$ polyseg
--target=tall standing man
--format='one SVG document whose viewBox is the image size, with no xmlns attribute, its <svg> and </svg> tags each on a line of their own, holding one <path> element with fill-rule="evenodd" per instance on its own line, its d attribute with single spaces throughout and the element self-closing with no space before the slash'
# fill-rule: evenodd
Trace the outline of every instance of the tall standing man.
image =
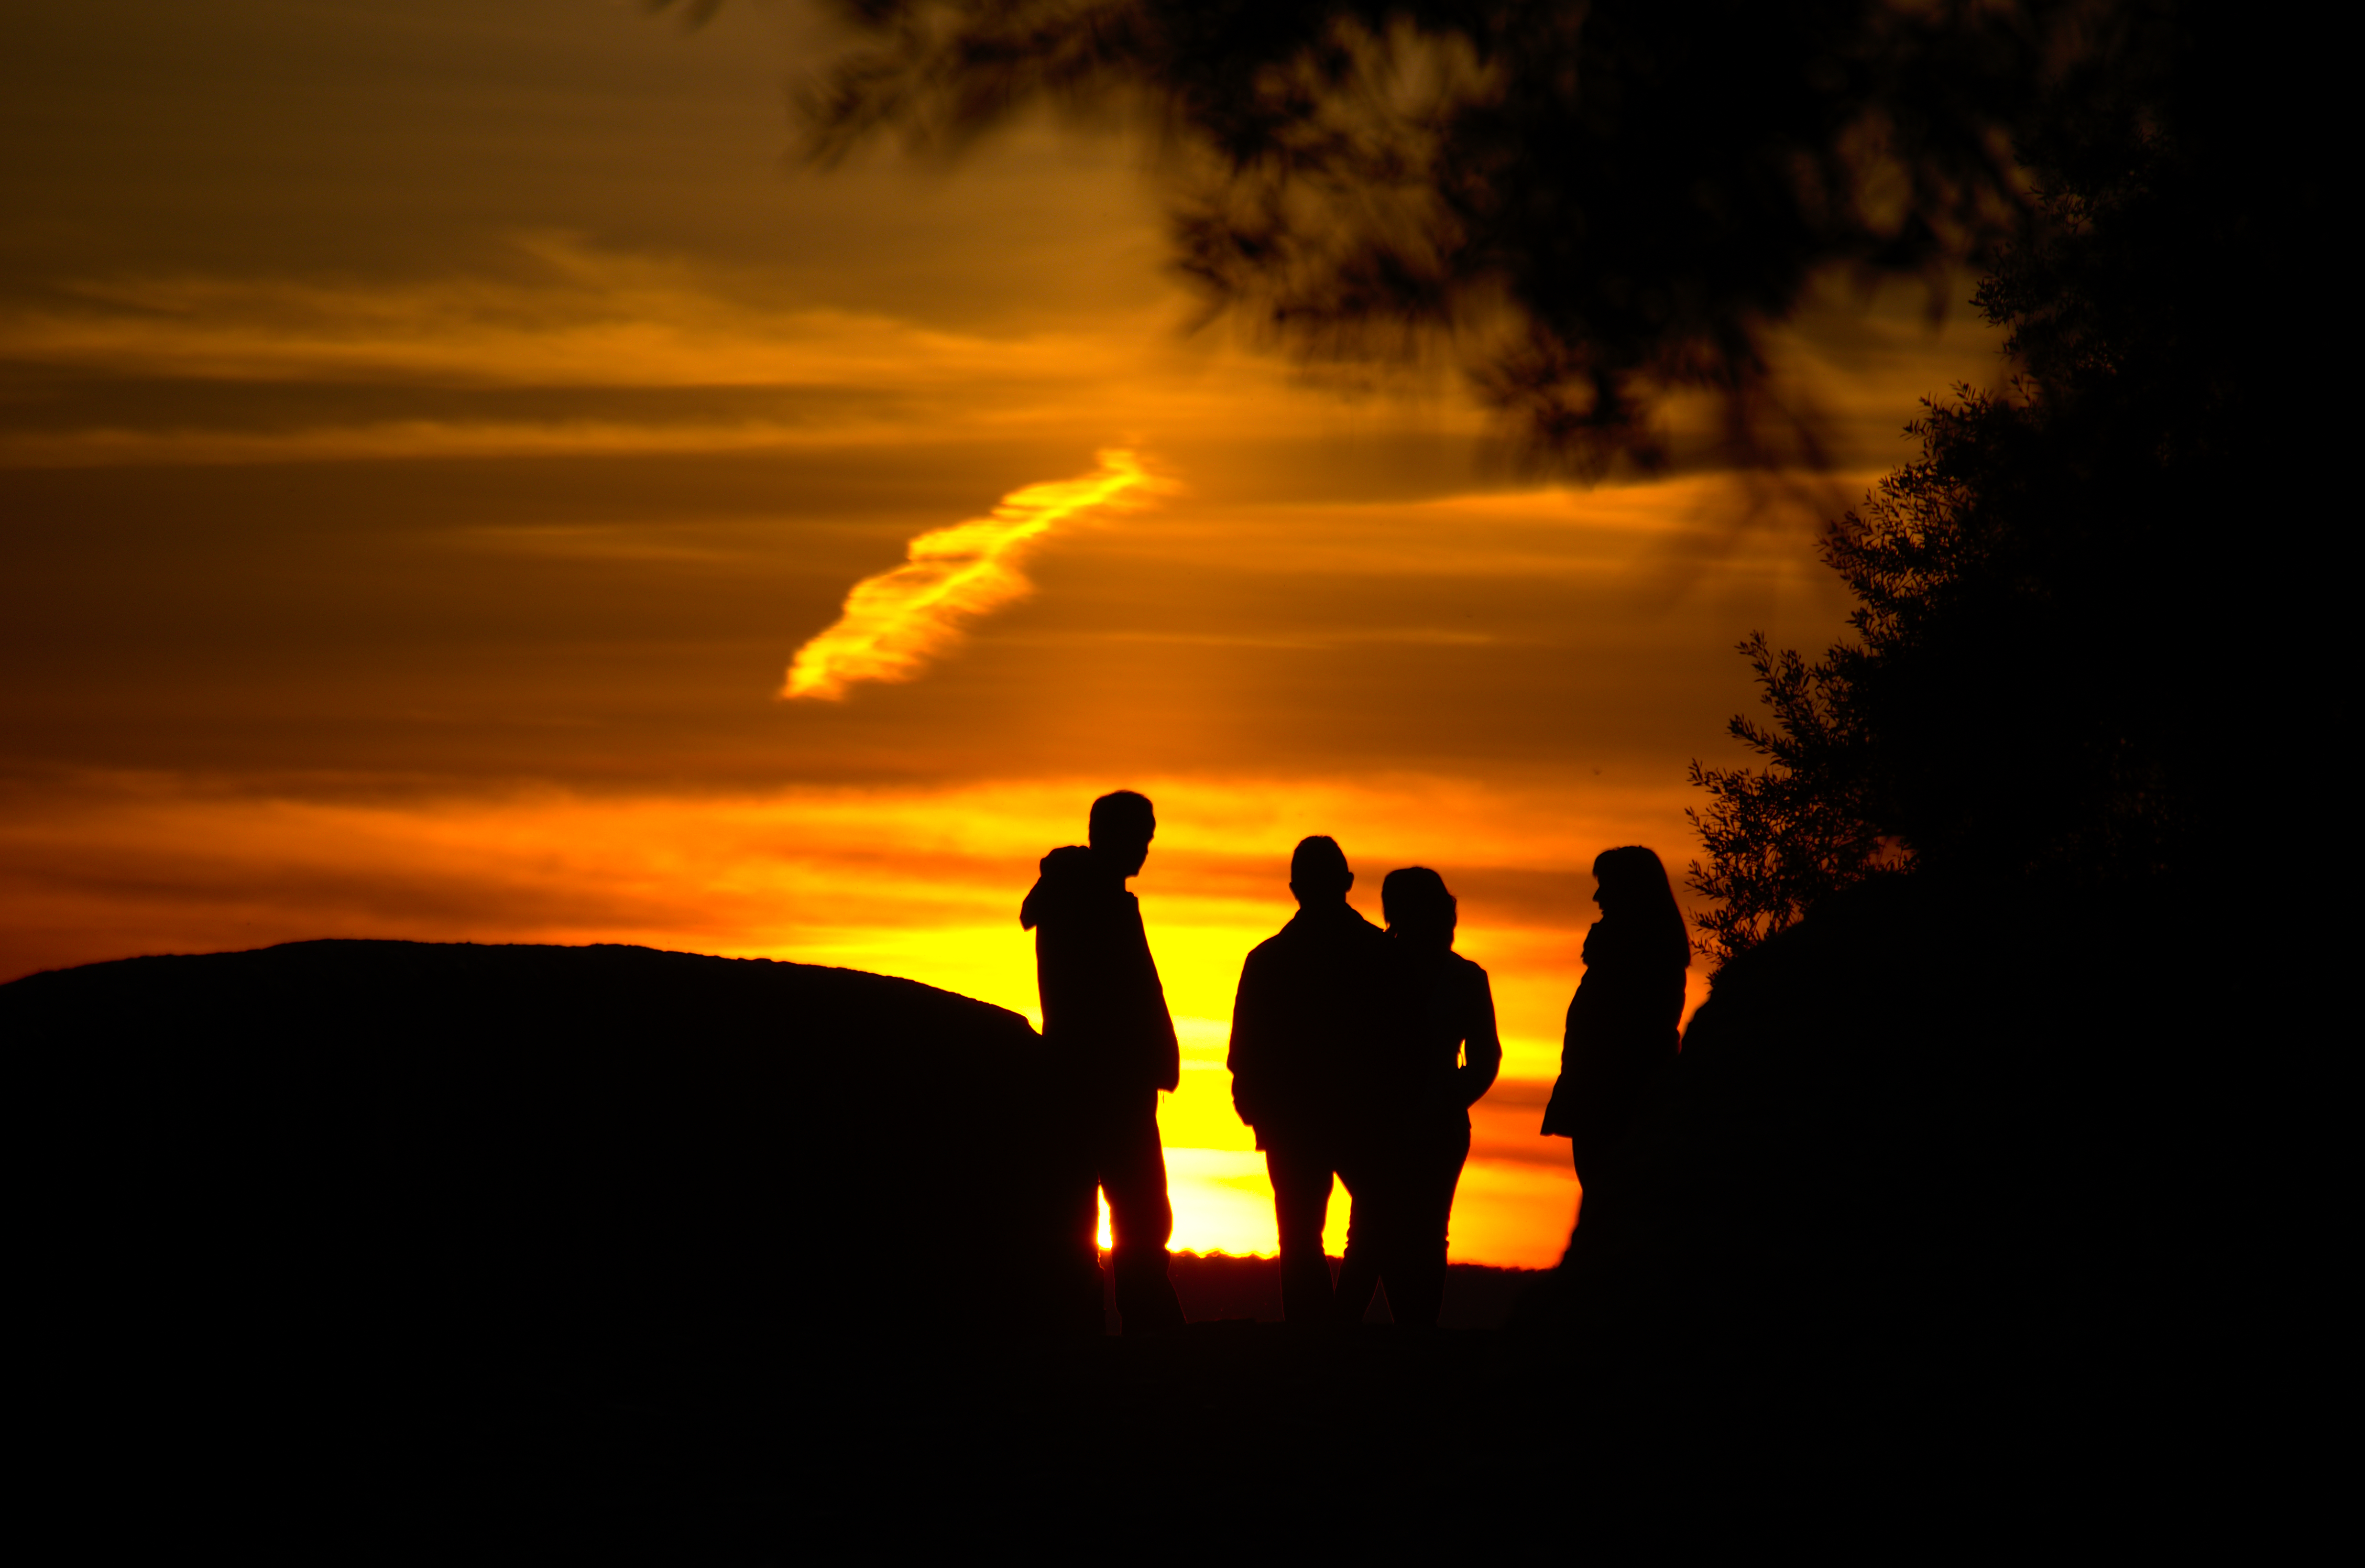
<svg viewBox="0 0 2365 1568">
<path fill-rule="evenodd" d="M 1333 1180 L 1401 1051 L 1396 1046 L 1414 1020 L 1392 940 L 1345 902 L 1355 879 L 1336 840 L 1318 834 L 1303 839 L 1293 855 L 1289 886 L 1300 908 L 1281 932 L 1253 949 L 1245 963 L 1236 1001 L 1228 1059 L 1236 1109 L 1265 1153 L 1274 1193 L 1285 1317 L 1293 1325 L 1325 1327 L 1334 1320 L 1332 1285 L 1323 1248 L 1323 1229 Z"/>
<path fill-rule="evenodd" d="M 1157 1117 L 1157 1095 L 1179 1084 L 1179 1046 L 1136 899 L 1125 883 L 1141 870 L 1156 827 L 1151 802 L 1138 792 L 1122 790 L 1100 798 L 1091 806 L 1088 846 L 1056 848 L 1041 861 L 1041 876 L 1021 907 L 1021 925 L 1037 931 L 1038 981 L 1070 1224 L 1088 1260 L 1095 1249 L 1095 1188 L 1105 1193 L 1110 1212 L 1115 1302 L 1126 1334 L 1180 1329 L 1183 1317 L 1167 1271 L 1172 1216 Z M 1099 1273 L 1087 1268 L 1090 1295 L 1077 1300 L 1080 1325 L 1098 1326 Z"/>
</svg>

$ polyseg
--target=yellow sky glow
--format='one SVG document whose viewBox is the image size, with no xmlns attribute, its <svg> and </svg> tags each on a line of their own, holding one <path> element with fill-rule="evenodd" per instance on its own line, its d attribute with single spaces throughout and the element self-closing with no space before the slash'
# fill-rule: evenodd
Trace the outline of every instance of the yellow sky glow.
<svg viewBox="0 0 2365 1568">
<path fill-rule="evenodd" d="M 341 935 L 499 942 L 632 941 L 667 949 L 786 958 L 905 975 L 1038 1017 L 1031 937 L 1017 924 L 1016 907 L 1045 849 L 1082 836 L 1083 811 L 1104 780 L 1026 780 L 921 790 L 796 790 L 753 798 L 616 800 L 534 791 L 510 797 L 357 804 L 192 792 L 174 779 L 87 778 L 71 805 L 0 818 L 0 943 L 51 962 Z M 1593 848 L 1627 838 L 1670 802 L 1607 791 L 1586 812 L 1545 791 L 1490 790 L 1453 779 L 1134 779 L 1157 801 L 1161 830 L 1136 888 L 1182 1042 L 1183 1081 L 1160 1105 L 1181 1249 L 1269 1253 L 1274 1247 L 1270 1193 L 1250 1134 L 1231 1111 L 1226 1059 L 1232 995 L 1245 953 L 1288 919 L 1287 856 L 1298 836 L 1329 831 L 1347 846 L 1368 913 L 1380 875 L 1400 863 L 1440 866 L 1463 897 L 1459 949 L 1490 969 L 1505 1034 L 1507 1082 L 1478 1108 L 1479 1146 L 1456 1213 L 1457 1257 L 1537 1267 L 1556 1260 L 1575 1200 L 1561 1142 L 1536 1136 L 1541 1092 L 1556 1068 L 1560 1015 L 1578 976 Z M 1572 890 L 1555 904 L 1492 892 L 1489 873 L 1507 867 L 1525 875 L 1559 870 Z"/>
</svg>

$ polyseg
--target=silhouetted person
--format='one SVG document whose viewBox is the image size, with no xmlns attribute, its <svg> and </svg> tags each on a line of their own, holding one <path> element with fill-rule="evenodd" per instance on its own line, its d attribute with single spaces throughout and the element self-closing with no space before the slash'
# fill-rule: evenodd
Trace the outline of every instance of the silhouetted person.
<svg viewBox="0 0 2365 1568">
<path fill-rule="evenodd" d="M 1393 1316 L 1402 1327 L 1435 1327 L 1442 1304 L 1452 1203 L 1471 1144 L 1469 1108 L 1491 1088 L 1499 1070 L 1502 1054 L 1488 978 L 1482 967 L 1452 952 L 1458 904 L 1435 870 L 1418 867 L 1391 871 L 1383 883 L 1383 906 L 1397 967 L 1412 986 L 1418 1034 L 1399 1076 L 1383 1086 L 1367 1107 L 1370 1120 L 1345 1138 L 1343 1172 L 1353 1196 L 1347 1248 L 1335 1292 L 1340 1321 L 1360 1322 L 1375 1285 L 1384 1281 Z"/>
<path fill-rule="evenodd" d="M 1125 1333 L 1162 1332 L 1181 1327 L 1182 1314 L 1169 1277 L 1167 1250 L 1173 1225 L 1157 1117 L 1157 1094 L 1179 1083 L 1179 1046 L 1136 900 L 1124 885 L 1143 865 L 1156 826 L 1150 801 L 1134 791 L 1116 791 L 1093 802 L 1088 846 L 1056 848 L 1041 861 L 1041 876 L 1021 907 L 1021 926 L 1036 929 L 1044 1038 L 1051 1069 L 1073 1231 L 1089 1260 L 1096 1245 L 1095 1188 L 1105 1193 L 1110 1212 L 1115 1297 Z M 1078 1326 L 1097 1329 L 1101 1304 L 1097 1269 L 1092 1267 L 1088 1297 L 1078 1292 Z"/>
<path fill-rule="evenodd" d="M 1614 1163 L 1655 1082 L 1676 1059 L 1690 951 L 1689 935 L 1659 857 L 1644 846 L 1625 846 L 1603 851 L 1593 865 L 1603 917 L 1591 927 L 1582 951 L 1586 970 L 1567 1014 L 1562 1069 L 1542 1121 L 1543 1135 L 1570 1137 L 1576 1175 L 1588 1191 Z"/>
<path fill-rule="evenodd" d="M 1254 949 L 1245 962 L 1236 1002 L 1228 1058 L 1236 1111 L 1255 1132 L 1274 1191 L 1285 1317 L 1296 1326 L 1326 1327 L 1334 1321 L 1331 1282 L 1321 1240 L 1328 1200 L 1346 1137 L 1361 1120 L 1408 1027 L 1395 946 L 1345 901 L 1354 878 L 1336 841 L 1319 834 L 1301 841 L 1292 857 L 1290 887 L 1301 908 L 1281 932 Z"/>
</svg>

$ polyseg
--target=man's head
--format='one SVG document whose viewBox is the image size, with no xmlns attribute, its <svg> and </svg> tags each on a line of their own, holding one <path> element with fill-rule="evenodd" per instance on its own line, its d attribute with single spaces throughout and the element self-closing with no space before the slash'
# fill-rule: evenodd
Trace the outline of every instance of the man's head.
<svg viewBox="0 0 2365 1568">
<path fill-rule="evenodd" d="M 1096 856 L 1126 878 L 1139 873 L 1156 828 L 1152 804 L 1147 797 L 1132 790 L 1118 790 L 1097 799 L 1092 805 L 1089 822 L 1089 842 Z"/>
<path fill-rule="evenodd" d="M 1343 853 L 1334 839 L 1327 835 L 1312 835 L 1302 840 L 1292 854 L 1290 889 L 1303 909 L 1341 903 L 1355 881 Z"/>
</svg>

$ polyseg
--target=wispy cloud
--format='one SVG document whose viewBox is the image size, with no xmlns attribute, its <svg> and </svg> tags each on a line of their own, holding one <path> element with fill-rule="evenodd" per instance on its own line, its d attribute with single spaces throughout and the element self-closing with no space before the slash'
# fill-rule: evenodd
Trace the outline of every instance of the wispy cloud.
<svg viewBox="0 0 2365 1568">
<path fill-rule="evenodd" d="M 1017 566 L 1023 550 L 1058 526 L 1093 511 L 1137 504 L 1157 484 L 1130 450 L 1106 449 L 1098 454 L 1099 468 L 1083 477 L 1027 486 L 1004 497 L 988 516 L 928 532 L 910 542 L 907 563 L 855 585 L 836 622 L 802 645 L 789 670 L 779 697 L 839 700 L 855 681 L 908 681 L 960 633 L 962 622 L 1028 594 L 1032 586 Z"/>
<path fill-rule="evenodd" d="M 0 300 L 0 360 L 27 369 L 41 421 L 0 429 L 0 465 L 54 466 L 750 450 L 908 445 L 916 428 L 947 439 L 994 440 L 1125 428 L 1205 437 L 1249 425 L 1262 433 L 1321 434 L 1337 421 L 1329 403 L 1291 390 L 1286 367 L 1173 330 L 1184 302 L 1174 297 L 1027 331 L 952 330 L 875 311 L 818 306 L 759 275 L 723 265 L 607 252 L 563 235 L 517 238 L 507 270 L 358 284 L 260 275 L 118 275 L 83 280 L 39 302 Z M 272 388 L 327 388 L 322 398 L 255 403 Z M 0 385 L 0 403 L 23 390 Z"/>
</svg>

